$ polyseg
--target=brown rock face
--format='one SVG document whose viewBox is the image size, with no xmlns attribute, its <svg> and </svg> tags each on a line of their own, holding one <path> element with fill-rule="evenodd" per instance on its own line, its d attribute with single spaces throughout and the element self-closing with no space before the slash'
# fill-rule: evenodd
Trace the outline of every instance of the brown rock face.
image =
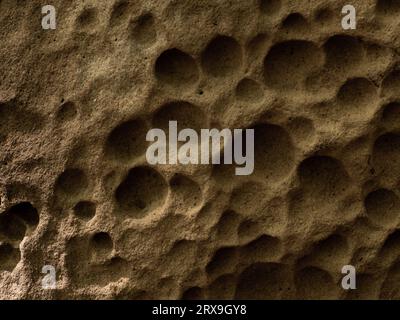
<svg viewBox="0 0 400 320">
<path fill-rule="evenodd" d="M 0 0 L 0 299 L 77 299 L 81 298 L 138 299 L 399 299 L 400 271 L 400 37 L 399 0 L 351 0 L 356 10 L 357 26 L 355 30 L 342 29 L 342 7 L 350 1 L 310 0 L 160 0 L 48 1 L 56 10 L 56 30 L 42 28 L 42 1 Z M 200 134 L 201 129 L 254 129 L 254 172 L 250 175 L 236 175 L 233 164 L 150 164 L 145 155 L 151 143 L 145 138 L 151 128 L 168 130 L 169 121 L 177 121 L 178 130 L 189 128 Z M 342 289 L 342 267 L 353 265 L 357 276 L 357 290 Z M 45 287 L 49 280 L 55 280 L 54 288 Z"/>
</svg>

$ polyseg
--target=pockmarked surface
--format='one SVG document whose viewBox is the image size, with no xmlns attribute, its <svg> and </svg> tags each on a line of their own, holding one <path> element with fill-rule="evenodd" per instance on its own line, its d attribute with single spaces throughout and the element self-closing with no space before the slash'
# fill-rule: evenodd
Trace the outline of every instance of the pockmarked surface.
<svg viewBox="0 0 400 320">
<path fill-rule="evenodd" d="M 245 0 L 71 1 L 51 0 L 43 12 L 43 1 L 0 0 L 0 298 L 74 299 L 79 298 L 132 299 L 393 299 L 400 298 L 400 104 L 400 2 L 392 0 Z M 154 161 L 150 164 L 146 155 L 152 144 L 147 133 L 156 128 L 168 134 L 171 120 L 177 133 L 190 128 L 201 137 L 201 129 L 242 129 L 254 134 L 254 165 L 241 176 L 235 172 L 244 163 L 237 153 L 232 162 Z M 345 28 L 343 6 L 352 5 L 356 21 Z M 356 273 L 356 288 L 343 286 L 343 270 Z M 243 141 L 242 150 L 251 150 L 251 141 Z M 54 15 L 55 20 L 42 21 L 46 14 Z"/>
</svg>

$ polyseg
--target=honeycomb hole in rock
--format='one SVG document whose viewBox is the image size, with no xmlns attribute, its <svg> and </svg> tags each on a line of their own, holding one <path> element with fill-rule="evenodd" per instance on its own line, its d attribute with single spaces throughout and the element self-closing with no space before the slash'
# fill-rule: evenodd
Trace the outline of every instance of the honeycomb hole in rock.
<svg viewBox="0 0 400 320">
<path fill-rule="evenodd" d="M 248 103 L 255 103 L 260 102 L 263 98 L 264 94 L 262 89 L 259 83 L 251 79 L 247 78 L 241 80 L 237 86 L 236 89 L 236 96 L 239 101 L 242 101 Z"/>
<path fill-rule="evenodd" d="M 399 221 L 400 211 L 400 200 L 396 194 L 393 191 L 385 189 L 379 189 L 368 194 L 364 202 L 367 214 L 369 218 L 375 223 L 381 226 L 391 227 L 397 225 Z"/>
<path fill-rule="evenodd" d="M 378 106 L 378 92 L 376 87 L 372 82 L 365 78 L 355 78 L 347 81 L 340 89 L 337 95 L 337 99 L 339 103 L 342 107 L 342 112 L 347 112 L 352 115 L 356 115 L 361 118 L 364 118 L 366 114 L 369 116 L 373 114 Z"/>
<path fill-rule="evenodd" d="M 127 1 L 123 0 L 122 1 L 118 1 L 114 4 L 111 12 L 110 23 L 111 25 L 115 25 L 117 21 L 118 21 L 121 19 L 128 8 L 129 7 L 129 3 Z"/>
<path fill-rule="evenodd" d="M 380 175 L 380 178 L 386 183 L 397 183 L 399 179 L 400 171 L 400 135 L 393 133 L 388 133 L 380 136 L 375 142 L 373 147 L 372 156 L 372 165 L 377 175 Z"/>
<path fill-rule="evenodd" d="M 176 196 L 176 202 L 178 210 L 183 214 L 188 213 L 192 210 L 200 205 L 202 201 L 202 192 L 200 186 L 196 182 L 189 178 L 185 176 L 180 174 L 176 174 L 170 181 L 171 190 Z"/>
<path fill-rule="evenodd" d="M 292 226 L 296 226 L 296 231 L 305 234 L 308 232 L 314 220 L 313 212 L 308 205 L 307 201 L 310 197 L 306 195 L 302 190 L 295 190 L 288 193 L 288 202 L 289 200 L 288 209 L 288 228 Z"/>
<path fill-rule="evenodd" d="M 0 216 L 0 232 L 4 235 L 9 239 L 15 241 L 21 241 L 25 237 L 26 233 L 28 227 L 32 227 L 37 225 L 39 221 L 39 216 L 37 210 L 28 202 L 22 202 L 15 205 L 10 208 Z"/>
<path fill-rule="evenodd" d="M 6 243 L 1 243 L 0 246 L 0 271 L 3 270 L 11 272 L 16 266 L 20 260 L 21 257 L 19 249 L 13 248 L 10 244 Z"/>
<path fill-rule="evenodd" d="M 177 129 L 178 134 L 185 129 L 190 129 L 195 130 L 199 137 L 201 136 L 201 129 L 205 129 L 209 127 L 207 116 L 200 108 L 190 103 L 183 101 L 175 101 L 164 105 L 154 114 L 152 124 L 154 128 L 162 129 L 166 134 L 167 142 L 169 139 L 169 127 L 172 126 L 172 121 L 176 121 Z M 188 141 L 188 137 L 184 137 L 185 141 L 177 141 L 178 149 Z M 167 143 L 165 150 L 168 154 L 172 145 L 172 144 Z M 198 145 L 200 145 L 200 139 L 198 139 Z M 200 153 L 196 154 L 199 158 Z M 193 144 L 193 140 L 189 141 Z"/>
<path fill-rule="evenodd" d="M 168 103 L 160 107 L 160 109 L 154 114 L 153 119 L 153 127 L 162 129 L 166 134 L 169 130 L 169 121 L 176 121 L 178 128 L 178 132 L 184 129 L 189 128 L 194 130 L 199 133 L 201 129 L 208 127 L 208 121 L 206 116 L 202 109 L 190 103 L 183 101 L 177 101 Z"/>
<path fill-rule="evenodd" d="M 284 293 L 288 290 L 288 281 L 290 278 L 290 273 L 284 265 L 276 263 L 256 263 L 251 265 L 240 274 L 236 288 L 235 299 L 267 300 L 274 299 L 280 299 Z"/>
<path fill-rule="evenodd" d="M 36 110 L 23 105 L 20 101 L 11 101 L 4 103 L 0 103 L 0 124 L 1 124 L 7 128 L 2 127 L 3 130 L 7 129 L 7 131 L 16 131 L 22 133 L 32 133 L 41 129 L 44 127 L 44 115 Z"/>
<path fill-rule="evenodd" d="M 239 43 L 233 38 L 226 36 L 216 36 L 208 45 L 202 54 L 202 65 L 205 72 L 210 75 L 214 77 L 224 77 L 235 74 L 237 72 L 241 69 L 243 57 L 242 49 Z"/>
<path fill-rule="evenodd" d="M 345 35 L 335 35 L 327 40 L 324 46 L 324 49 L 326 53 L 326 64 L 328 69 L 332 67 L 331 71 L 345 71 L 347 72 L 357 67 L 362 63 L 364 54 L 364 50 L 362 42 L 357 38 L 351 36 Z"/>
<path fill-rule="evenodd" d="M 79 27 L 88 28 L 94 26 L 97 20 L 97 15 L 98 13 L 96 8 L 95 8 L 89 7 L 91 8 L 85 8 L 78 17 L 77 20 L 77 29 L 81 28 Z"/>
<path fill-rule="evenodd" d="M 124 212 L 129 213 L 132 218 L 142 218 L 149 214 L 162 208 L 166 200 L 168 192 L 168 186 L 163 176 L 157 170 L 145 166 L 144 166 L 131 169 L 126 177 L 116 190 L 115 197 L 119 206 Z"/>
<path fill-rule="evenodd" d="M 382 117 L 382 123 L 387 126 L 391 129 L 399 129 L 400 127 L 400 103 L 396 102 L 392 102 L 387 105 L 383 108 Z"/>
<path fill-rule="evenodd" d="M 94 217 L 96 212 L 96 204 L 90 201 L 80 201 L 74 206 L 73 211 L 76 216 L 80 218 L 89 220 L 90 219 Z"/>
<path fill-rule="evenodd" d="M 271 16 L 275 15 L 279 13 L 282 7 L 282 5 L 281 0 L 260 0 L 260 12 L 266 15 Z"/>
<path fill-rule="evenodd" d="M 383 244 L 382 248 L 391 248 L 398 247 L 400 250 L 400 229 L 397 229 L 388 235 L 384 243 Z"/>
<path fill-rule="evenodd" d="M 90 242 L 90 246 L 93 251 L 98 255 L 106 255 L 112 251 L 113 247 L 113 242 L 111 236 L 106 232 L 99 232 L 95 234 L 91 238 Z"/>
<path fill-rule="evenodd" d="M 143 121 L 139 120 L 130 120 L 119 125 L 111 131 L 107 139 L 106 143 L 105 152 L 108 157 L 117 161 L 129 161 L 134 159 L 140 156 L 145 153 L 147 148 L 148 144 L 146 140 L 146 136 L 148 129 L 146 125 Z"/>
<path fill-rule="evenodd" d="M 345 193 L 349 185 L 350 179 L 342 164 L 336 159 L 326 156 L 314 156 L 304 160 L 298 167 L 298 174 L 301 185 L 308 195 L 316 199 L 325 200 L 337 200 L 337 198 Z"/>
<path fill-rule="evenodd" d="M 131 22 L 130 29 L 130 37 L 134 44 L 138 44 L 145 47 L 148 47 L 155 43 L 157 36 L 154 19 L 151 13 L 147 13 L 143 15 Z"/>
<path fill-rule="evenodd" d="M 292 40 L 290 41 L 282 42 L 273 46 L 268 53 L 264 61 L 264 77 L 266 85 L 271 88 L 278 90 L 282 90 L 289 91 L 303 88 L 304 83 L 307 76 L 321 68 L 324 62 L 324 56 L 323 51 L 312 42 L 300 40 Z"/>
<path fill-rule="evenodd" d="M 158 58 L 155 65 L 155 73 L 157 78 L 161 84 L 170 87 L 181 89 L 190 89 L 195 84 L 196 84 L 199 78 L 199 70 L 196 61 L 189 55 L 175 48 L 164 51 Z"/>
<path fill-rule="evenodd" d="M 278 181 L 289 175 L 294 166 L 295 150 L 290 136 L 282 127 L 275 125 L 265 124 L 261 124 L 254 127 L 255 141 L 254 151 L 255 165 L 255 172 L 259 177 L 263 177 L 270 181 Z"/>
<path fill-rule="evenodd" d="M 36 226 L 39 222 L 39 215 L 37 210 L 31 203 L 27 202 L 22 202 L 13 206 L 9 209 L 7 213 L 8 215 L 18 217 L 18 218 L 29 226 Z"/>
<path fill-rule="evenodd" d="M 206 272 L 212 277 L 217 277 L 223 274 L 233 273 L 235 271 L 238 260 L 238 251 L 236 247 L 225 247 L 227 248 L 222 248 L 215 252 L 214 256 L 208 264 L 206 268 Z"/>
<path fill-rule="evenodd" d="M 306 30 L 309 26 L 308 22 L 304 16 L 299 13 L 293 13 L 286 17 L 286 18 L 282 23 L 282 28 L 285 30 L 292 32 L 301 32 Z"/>
<path fill-rule="evenodd" d="M 86 175 L 83 170 L 76 168 L 71 168 L 65 170 L 57 179 L 55 185 L 55 194 L 61 198 L 67 198 L 71 197 L 73 198 L 78 196 L 85 191 L 88 186 L 88 180 Z"/>
<path fill-rule="evenodd" d="M 60 107 L 57 113 L 57 120 L 61 122 L 70 121 L 74 119 L 77 115 L 77 109 L 74 102 L 69 101 L 64 103 L 60 106 Z"/>
<path fill-rule="evenodd" d="M 25 224 L 18 217 L 13 214 L 9 212 L 5 212 L 7 213 L 3 213 L 0 217 L 0 233 L 5 236 L 10 240 L 15 241 L 21 241 L 25 236 L 27 228 Z"/>
<path fill-rule="evenodd" d="M 320 299 L 338 299 L 338 288 L 335 283 L 331 275 L 327 272 L 319 268 L 313 267 L 307 267 L 297 271 L 295 275 L 295 283 L 297 294 L 297 299 L 305 299 L 309 300 Z"/>
</svg>

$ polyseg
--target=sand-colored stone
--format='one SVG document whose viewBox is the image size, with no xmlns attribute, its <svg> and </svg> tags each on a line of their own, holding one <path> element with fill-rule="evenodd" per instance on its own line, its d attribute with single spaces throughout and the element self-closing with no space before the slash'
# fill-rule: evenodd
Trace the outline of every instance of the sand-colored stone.
<svg viewBox="0 0 400 320">
<path fill-rule="evenodd" d="M 57 30 L 42 30 L 41 1 L 0 0 L 0 298 L 69 299 L 81 298 L 136 299 L 223 298 L 286 299 L 400 298 L 400 94 L 400 3 L 393 0 L 351 0 L 357 11 L 357 30 L 342 30 L 340 9 L 350 1 L 322 0 L 164 0 L 47 1 L 57 8 Z M 255 170 L 252 176 L 234 176 L 234 166 L 220 165 L 177 166 L 147 165 L 145 133 L 152 127 L 166 127 L 169 120 L 178 120 L 179 126 L 194 128 L 255 128 Z M 357 290 L 347 292 L 341 288 L 341 268 L 348 263 L 357 269 Z M 57 290 L 42 290 L 42 266 L 53 265 L 57 273 Z"/>
</svg>

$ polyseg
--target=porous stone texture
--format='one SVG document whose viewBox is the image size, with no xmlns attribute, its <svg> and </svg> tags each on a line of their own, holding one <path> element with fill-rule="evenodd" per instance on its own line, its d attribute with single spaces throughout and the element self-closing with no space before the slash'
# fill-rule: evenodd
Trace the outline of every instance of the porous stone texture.
<svg viewBox="0 0 400 320">
<path fill-rule="evenodd" d="M 400 36 L 400 1 L 391 0 L 166 0 L 44 1 L 0 0 L 0 298 L 69 299 L 84 298 L 117 299 L 233 299 L 305 299 L 400 298 L 400 198 Z M 255 128 L 255 172 L 249 176 L 235 176 L 233 165 L 149 165 L 145 159 L 147 131 L 152 128 L 167 128 L 169 120 L 177 120 L 179 128 Z M 350 2 L 357 10 L 357 30 L 342 30 L 342 7 Z M 357 290 L 343 291 L 341 268 L 350 263 L 357 270 Z M 43 30 L 41 9 L 44 4 L 54 5 L 57 11 L 57 30 Z M 55 266 L 58 288 L 49 291 L 42 288 L 43 265 Z"/>
</svg>

